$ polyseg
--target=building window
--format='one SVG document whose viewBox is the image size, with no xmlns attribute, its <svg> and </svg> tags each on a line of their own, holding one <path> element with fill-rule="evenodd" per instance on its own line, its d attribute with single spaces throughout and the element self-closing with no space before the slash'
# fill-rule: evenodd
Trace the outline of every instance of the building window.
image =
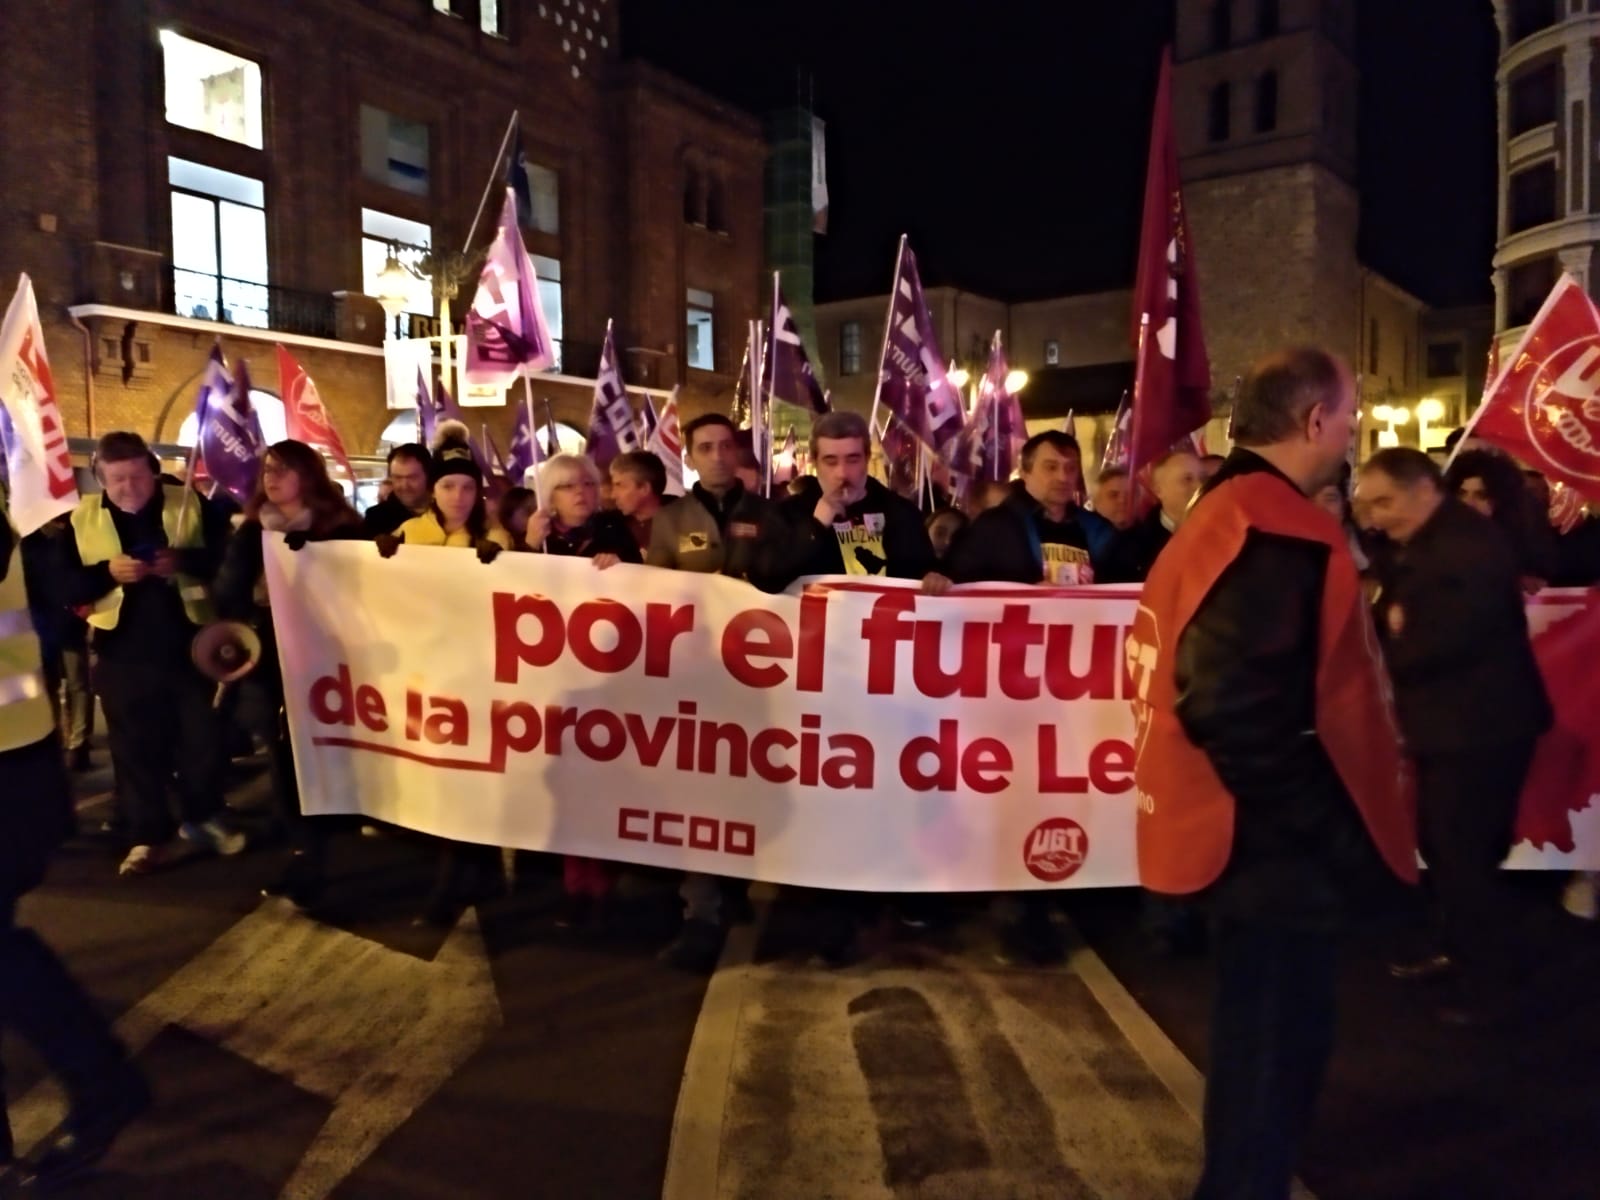
<svg viewBox="0 0 1600 1200">
<path fill-rule="evenodd" d="M 1226 50 L 1232 43 L 1232 14 L 1231 9 L 1233 0 L 1215 0 L 1210 15 L 1212 50 L 1217 51 Z"/>
<path fill-rule="evenodd" d="M 427 196 L 429 191 L 429 131 L 426 124 L 403 119 L 374 106 L 362 103 L 359 116 L 362 172 L 365 178 L 412 195 Z"/>
<path fill-rule="evenodd" d="M 1209 97 L 1208 130 L 1209 140 L 1214 143 L 1228 140 L 1230 133 L 1231 88 L 1227 82 L 1215 84 L 1211 91 Z"/>
<path fill-rule="evenodd" d="M 1266 133 L 1274 131 L 1277 126 L 1278 90 L 1278 74 L 1274 71 L 1268 71 L 1258 78 L 1255 97 L 1254 129 L 1256 133 Z"/>
<path fill-rule="evenodd" d="M 532 227 L 539 232 L 557 234 L 560 228 L 559 181 L 558 172 L 552 168 L 530 163 L 527 168 L 532 205 Z"/>
<path fill-rule="evenodd" d="M 1447 378 L 1462 376 L 1462 346 L 1458 341 L 1445 343 L 1429 343 L 1426 348 L 1426 371 L 1429 378 Z"/>
<path fill-rule="evenodd" d="M 425 224 L 364 207 L 361 211 L 363 291 L 366 295 L 377 296 L 384 286 L 378 280 L 392 251 L 403 266 L 417 268 L 431 248 L 431 228 Z M 430 281 L 414 277 L 407 280 L 407 305 L 397 323 L 403 336 L 408 334 L 410 322 L 404 320 L 405 313 L 431 319 L 437 314 Z"/>
<path fill-rule="evenodd" d="M 707 371 L 715 369 L 713 329 L 714 297 L 709 291 L 691 288 L 687 290 L 687 366 Z"/>
<path fill-rule="evenodd" d="M 505 31 L 503 26 L 502 7 L 501 0 L 479 0 L 479 14 L 480 28 L 484 33 L 498 37 L 505 37 Z"/>
<path fill-rule="evenodd" d="M 707 190 L 705 177 L 697 168 L 689 167 L 686 172 L 684 184 L 683 201 L 684 219 L 685 223 L 703 227 L 706 223 Z"/>
<path fill-rule="evenodd" d="M 862 327 L 860 322 L 852 320 L 841 323 L 839 337 L 839 372 L 842 376 L 859 374 L 861 370 Z"/>
<path fill-rule="evenodd" d="M 1369 318 L 1368 341 L 1368 354 L 1367 373 L 1375 378 L 1379 375 L 1380 367 L 1380 328 L 1377 318 Z"/>
<path fill-rule="evenodd" d="M 263 147 L 261 70 L 260 64 L 164 29 L 160 34 L 165 78 L 165 114 L 167 122 L 259 149 Z"/>
<path fill-rule="evenodd" d="M 554 360 L 551 369 L 560 373 L 564 364 L 563 347 L 562 281 L 561 264 L 558 259 L 536 254 L 531 256 L 538 279 L 538 295 L 551 337 Z"/>
<path fill-rule="evenodd" d="M 269 326 L 268 262 L 263 182 L 177 158 L 168 158 L 172 225 L 174 311 L 180 315 L 261 328 Z"/>
<path fill-rule="evenodd" d="M 1559 192 L 1556 163 L 1551 159 L 1519 171 L 1510 176 L 1508 191 L 1507 234 L 1512 234 L 1554 221 L 1558 217 L 1557 206 Z"/>
<path fill-rule="evenodd" d="M 716 232 L 725 232 L 727 228 L 724 188 L 721 180 L 714 177 L 709 180 L 707 187 L 706 214 L 706 225 L 709 230 Z"/>
<path fill-rule="evenodd" d="M 1541 30 L 1557 23 L 1561 17 L 1559 0 L 1512 0 L 1509 29 L 1509 42 L 1513 44 Z"/>
<path fill-rule="evenodd" d="M 1507 305 L 1506 322 L 1508 328 L 1526 325 L 1533 319 L 1555 285 L 1559 271 L 1556 258 L 1550 257 L 1527 262 L 1511 268 L 1507 273 L 1506 298 Z"/>
<path fill-rule="evenodd" d="M 1508 136 L 1514 137 L 1556 121 L 1561 87 L 1561 67 L 1558 61 L 1551 61 L 1540 67 L 1517 75 L 1510 81 L 1508 89 Z"/>
<path fill-rule="evenodd" d="M 1258 36 L 1264 39 L 1275 36 L 1280 32 L 1280 0 L 1260 0 L 1258 12 Z"/>
<path fill-rule="evenodd" d="M 1060 344 L 1058 340 L 1053 339 L 1045 341 L 1044 352 L 1044 361 L 1047 366 L 1057 366 L 1060 362 Z"/>
</svg>

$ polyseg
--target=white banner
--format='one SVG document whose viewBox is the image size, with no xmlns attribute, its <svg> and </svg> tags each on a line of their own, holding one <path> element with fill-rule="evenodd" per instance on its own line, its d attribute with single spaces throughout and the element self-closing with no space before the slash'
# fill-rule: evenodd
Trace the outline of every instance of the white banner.
<svg viewBox="0 0 1600 1200">
<path fill-rule="evenodd" d="M 23 273 L 0 328 L 0 435 L 0 453 L 4 457 L 10 519 L 20 534 L 29 535 L 56 517 L 74 510 L 79 500 L 65 429 L 59 410 L 31 280 Z"/>
<path fill-rule="evenodd" d="M 933 599 L 895 581 L 819 580 L 804 595 L 766 596 L 737 580 L 623 565 L 601 572 L 586 560 L 507 553 L 487 567 L 461 551 L 408 546 L 386 561 L 367 543 L 326 543 L 291 552 L 272 534 L 266 559 L 303 805 L 308 813 L 357 813 L 451 838 L 797 884 L 865 890 L 991 890 L 1134 884 L 1133 756 L 1122 647 L 1138 591 L 1111 587 L 1070 590 L 981 585 Z M 1563 865 L 1562 855 L 1543 855 L 1535 865 Z M 1600 846 L 1600 828 L 1579 843 Z"/>
</svg>

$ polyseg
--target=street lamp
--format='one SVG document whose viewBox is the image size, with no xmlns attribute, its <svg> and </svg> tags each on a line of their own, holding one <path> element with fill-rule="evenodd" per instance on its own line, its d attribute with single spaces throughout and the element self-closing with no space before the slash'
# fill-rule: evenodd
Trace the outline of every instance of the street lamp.
<svg viewBox="0 0 1600 1200">
<path fill-rule="evenodd" d="M 410 285 L 413 275 L 401 263 L 391 243 L 385 265 L 376 278 L 378 288 L 376 298 L 388 318 L 386 334 L 392 337 L 394 322 L 409 303 Z"/>
<path fill-rule="evenodd" d="M 1007 394 L 1016 395 L 1026 386 L 1029 380 L 1029 374 L 1025 371 L 1019 369 L 1008 372 L 1004 384 Z"/>
<path fill-rule="evenodd" d="M 1416 407 L 1416 413 L 1418 424 L 1418 445 L 1425 453 L 1429 448 L 1429 425 L 1442 421 L 1445 415 L 1445 407 L 1437 398 L 1427 397 L 1419 401 Z"/>
<path fill-rule="evenodd" d="M 1399 436 L 1395 426 L 1404 425 L 1410 420 L 1411 411 L 1403 406 L 1392 406 L 1384 404 L 1374 406 L 1371 415 L 1376 420 L 1385 423 L 1387 427 L 1378 431 L 1378 448 L 1389 448 L 1399 445 Z"/>
</svg>

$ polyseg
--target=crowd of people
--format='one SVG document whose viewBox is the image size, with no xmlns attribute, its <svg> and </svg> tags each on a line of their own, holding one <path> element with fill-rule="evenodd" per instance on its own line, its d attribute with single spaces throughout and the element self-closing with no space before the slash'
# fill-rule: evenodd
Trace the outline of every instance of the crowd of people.
<svg viewBox="0 0 1600 1200">
<path fill-rule="evenodd" d="M 169 476 L 138 434 L 116 431 L 100 438 L 93 468 L 101 487 L 67 517 L 22 541 L 20 556 L 55 729 L 48 743 L 61 771 L 88 769 L 95 696 L 103 710 L 115 784 L 111 833 L 122 842 L 120 873 L 136 878 L 197 853 L 238 855 L 248 840 L 224 801 L 229 751 L 243 735 L 265 752 L 286 868 L 265 891 L 315 913 L 328 873 L 328 823 L 301 815 L 263 564 L 263 535 L 281 532 L 292 551 L 322 540 L 367 539 L 387 558 L 419 545 L 467 549 L 489 568 L 502 553 L 543 553 L 734 577 L 773 594 L 807 575 L 880 575 L 916 581 L 933 596 L 966 581 L 1075 586 L 1144 583 L 1212 489 L 1242 478 L 1275 473 L 1334 516 L 1329 543 L 1349 551 L 1388 663 L 1406 745 L 1421 778 L 1421 834 L 1438 915 L 1439 944 L 1393 970 L 1408 980 L 1456 972 L 1478 1007 L 1455 1010 L 1463 1023 L 1503 1009 L 1515 987 L 1517 933 L 1495 874 L 1509 846 L 1515 798 L 1550 710 L 1530 652 L 1522 595 L 1547 583 L 1585 585 L 1600 581 L 1600 523 L 1588 519 L 1564 534 L 1550 527 L 1544 481 L 1488 446 L 1464 448 L 1445 473 L 1420 450 L 1384 449 L 1351 471 L 1349 414 L 1307 434 L 1304 399 L 1348 375 L 1306 350 L 1263 368 L 1246 389 L 1240 448 L 1226 459 L 1178 446 L 1133 479 L 1123 467 L 1104 466 L 1086 497 L 1082 450 L 1070 433 L 1048 429 L 1025 441 L 1016 480 L 981 483 L 928 513 L 869 474 L 872 440 L 864 418 L 841 410 L 815 420 L 808 473 L 767 499 L 740 431 L 722 414 L 702 415 L 684 426 L 685 461 L 698 478 L 684 496 L 667 496 L 665 465 L 651 453 L 621 453 L 604 472 L 585 455 L 558 454 L 539 464 L 534 485 L 492 489 L 460 424 L 443 422 L 433 445 L 405 444 L 389 453 L 385 499 L 357 514 L 313 448 L 287 440 L 266 449 L 256 492 L 238 512 Z M 1307 554 L 1299 546 L 1253 549 L 1225 570 L 1227 605 L 1211 597 L 1193 617 L 1178 670 L 1176 715 L 1238 802 L 1309 781 L 1282 815 L 1251 808 L 1236 845 L 1254 865 L 1223 877 L 1241 919 L 1323 930 L 1337 905 L 1317 853 L 1284 854 L 1308 835 L 1359 842 L 1360 826 L 1314 737 L 1311 671 L 1299 649 L 1305 612 L 1284 609 L 1297 595 L 1314 605 L 1328 547 Z M 685 970 L 711 971 L 729 925 L 750 911 L 745 882 L 691 873 L 681 879 L 682 925 L 663 957 Z M 499 848 L 440 841 L 435 886 L 418 904 L 422 919 L 445 924 L 509 886 Z M 566 856 L 556 923 L 581 937 L 614 919 L 617 864 Z M 195 634 L 218 618 L 248 623 L 262 643 L 259 665 L 223 698 L 190 658 Z M 880 900 L 820 891 L 808 896 L 819 955 L 834 966 L 860 957 L 862 928 L 884 915 Z M 1002 954 L 1012 961 L 1052 964 L 1064 954 L 1048 891 L 1015 896 L 1001 923 Z M 79 1075 L 119 1080 L 114 1104 L 85 1084 L 85 1110 L 124 1117 L 143 1101 L 105 1039 L 81 1035 L 99 1057 Z M 1150 934 L 1164 951 L 1198 948 L 1206 935 L 1188 903 L 1154 895 L 1147 911 Z M 1298 436 L 1316 467 L 1292 475 L 1263 449 Z M 1223 960 L 1262 956 L 1261 939 L 1231 937 L 1216 947 Z M 908 897 L 898 911 L 912 925 L 926 919 L 929 907 Z M 16 872 L 5 883 L 13 902 L 39 874 Z M 100 1127 L 84 1119 L 88 1150 Z"/>
</svg>

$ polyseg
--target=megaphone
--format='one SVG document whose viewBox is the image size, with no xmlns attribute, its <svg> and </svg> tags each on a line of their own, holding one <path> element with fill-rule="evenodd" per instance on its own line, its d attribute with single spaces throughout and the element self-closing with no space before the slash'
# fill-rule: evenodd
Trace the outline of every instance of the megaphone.
<svg viewBox="0 0 1600 1200">
<path fill-rule="evenodd" d="M 235 621 L 217 621 L 203 627 L 194 638 L 191 647 L 191 658 L 198 670 L 219 685 L 212 706 L 219 706 L 228 686 L 253 670 L 261 659 L 262 647 L 258 635 L 246 624 Z"/>
</svg>

